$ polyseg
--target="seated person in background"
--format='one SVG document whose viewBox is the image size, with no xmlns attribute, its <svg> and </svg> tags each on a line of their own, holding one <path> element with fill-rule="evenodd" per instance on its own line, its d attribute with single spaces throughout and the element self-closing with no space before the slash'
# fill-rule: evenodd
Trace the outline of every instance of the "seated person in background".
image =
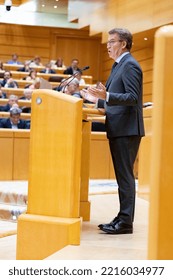
<svg viewBox="0 0 173 280">
<path fill-rule="evenodd" d="M 78 68 L 79 60 L 77 59 L 72 59 L 71 64 L 72 65 L 68 67 L 63 73 L 65 74 L 69 74 L 70 75 L 74 74 L 81 69 Z"/>
<path fill-rule="evenodd" d="M 39 89 L 41 84 L 41 81 L 39 77 L 36 77 L 36 78 L 33 82 L 32 84 L 26 86 L 25 88 L 28 88 L 34 90 L 35 89 Z"/>
<path fill-rule="evenodd" d="M 10 95 L 8 101 L 8 103 L 4 106 L 0 106 L 0 111 L 7 112 L 15 105 L 19 106 L 18 105 L 18 97 L 15 95 Z"/>
<path fill-rule="evenodd" d="M 3 63 L 4 62 L 0 61 L 0 72 L 4 72 Z"/>
<path fill-rule="evenodd" d="M 8 118 L 1 119 L 0 124 L 0 128 L 4 128 L 17 129 L 29 129 L 30 127 L 30 122 L 25 120 L 20 119 L 21 109 L 16 107 L 14 107 L 10 109 L 10 117 Z"/>
<path fill-rule="evenodd" d="M 23 100 L 31 100 L 32 96 L 33 90 L 29 88 L 24 89 L 24 93 L 23 91 L 24 96 L 23 96 L 18 99 Z M 30 107 L 25 106 L 21 107 L 22 112 L 25 113 L 31 113 L 31 107 Z"/>
<path fill-rule="evenodd" d="M 28 72 L 32 69 L 28 66 L 30 65 L 30 61 L 25 61 L 24 66 L 17 69 L 17 71 L 24 72 Z"/>
<path fill-rule="evenodd" d="M 18 99 L 27 100 L 31 100 L 32 96 L 33 90 L 29 88 L 24 89 L 24 93 L 23 91 L 24 96 L 23 96 Z"/>
<path fill-rule="evenodd" d="M 85 81 L 82 77 L 82 72 L 80 69 L 76 74 L 75 76 L 78 80 L 79 81 L 79 85 L 85 85 Z"/>
<path fill-rule="evenodd" d="M 2 91 L 2 87 L 0 83 L 0 98 L 6 99 L 7 97 L 6 93 Z"/>
<path fill-rule="evenodd" d="M 57 91 L 61 91 L 64 92 L 64 87 L 65 89 L 66 85 L 69 81 L 70 80 L 62 79 L 59 85 L 58 86 L 53 88 L 53 90 Z"/>
<path fill-rule="evenodd" d="M 17 65 L 22 64 L 22 63 L 18 61 L 18 56 L 15 52 L 13 55 L 12 53 L 12 59 L 8 61 L 7 60 L 7 64 L 12 64 Z"/>
<path fill-rule="evenodd" d="M 43 69 L 39 72 L 42 73 L 53 74 L 57 73 L 52 69 L 51 64 L 52 63 L 48 63 L 45 65 L 45 69 Z"/>
<path fill-rule="evenodd" d="M 65 89 L 64 93 L 70 95 L 80 98 L 82 98 L 81 94 L 80 96 L 79 82 L 75 77 L 74 79 L 70 81 L 70 83 L 65 86 L 64 89 Z"/>
<path fill-rule="evenodd" d="M 62 58 L 58 58 L 55 63 L 54 66 L 54 67 L 59 68 L 65 68 L 65 64 L 64 66 L 63 59 Z"/>
<path fill-rule="evenodd" d="M 43 66 L 41 62 L 41 58 L 39 56 L 35 56 L 35 58 L 30 62 L 29 66 L 30 68 L 34 67 Z"/>
<path fill-rule="evenodd" d="M 17 83 L 12 77 L 12 73 L 9 71 L 5 71 L 4 73 L 4 77 L 2 81 L 1 82 L 1 86 L 7 88 L 18 88 L 18 84 Z"/>
<path fill-rule="evenodd" d="M 33 69 L 31 69 L 30 68 L 29 73 L 26 77 L 22 78 L 27 81 L 35 81 L 35 80 L 37 76 L 37 71 Z"/>
<path fill-rule="evenodd" d="M 90 101 L 84 99 L 80 93 L 79 82 L 77 78 L 72 79 L 70 82 L 68 80 L 66 84 L 61 91 L 65 93 L 66 94 L 79 98 L 83 99 L 83 107 L 87 107 L 86 106 L 85 104 L 87 103 L 91 103 L 93 102 L 88 102 Z M 100 130 L 103 131 L 105 130 Z"/>
</svg>

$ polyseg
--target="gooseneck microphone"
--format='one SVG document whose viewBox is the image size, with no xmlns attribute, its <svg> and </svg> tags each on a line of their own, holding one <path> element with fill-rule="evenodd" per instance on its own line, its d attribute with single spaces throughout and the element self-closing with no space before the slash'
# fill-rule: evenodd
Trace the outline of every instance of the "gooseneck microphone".
<svg viewBox="0 0 173 280">
<path fill-rule="evenodd" d="M 70 76 L 65 79 L 62 80 L 58 88 L 61 88 L 61 85 L 65 82 L 69 80 L 70 81 L 66 83 L 64 87 L 63 92 L 65 92 L 65 89 L 68 85 L 78 74 L 79 73 L 83 71 L 87 70 L 91 67 L 88 66 L 83 67 L 82 69 L 80 69 Z"/>
<path fill-rule="evenodd" d="M 86 66 L 81 69 L 79 70 L 82 71 L 86 70 L 90 68 L 89 66 Z"/>
</svg>

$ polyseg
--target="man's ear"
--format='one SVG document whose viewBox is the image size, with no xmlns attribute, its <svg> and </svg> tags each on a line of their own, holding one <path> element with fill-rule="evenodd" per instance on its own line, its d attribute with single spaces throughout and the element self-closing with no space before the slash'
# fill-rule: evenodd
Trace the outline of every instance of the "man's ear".
<svg viewBox="0 0 173 280">
<path fill-rule="evenodd" d="M 124 41 L 122 43 L 122 48 L 125 49 L 127 45 L 127 43 L 128 42 Z"/>
</svg>

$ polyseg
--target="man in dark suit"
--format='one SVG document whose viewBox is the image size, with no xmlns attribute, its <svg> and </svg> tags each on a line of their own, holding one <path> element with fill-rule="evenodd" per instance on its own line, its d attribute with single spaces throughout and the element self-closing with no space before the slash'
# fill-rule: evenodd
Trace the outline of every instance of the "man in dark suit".
<svg viewBox="0 0 173 280">
<path fill-rule="evenodd" d="M 15 95 L 11 94 L 8 99 L 8 100 L 7 104 L 3 106 L 4 105 L 0 106 L 0 111 L 6 112 L 10 111 L 10 110 L 13 106 L 18 104 L 18 97 Z"/>
<path fill-rule="evenodd" d="M 72 59 L 71 64 L 71 66 L 67 67 L 67 69 L 62 73 L 72 75 L 79 71 L 81 71 L 79 67 L 78 68 L 79 60 L 77 59 Z"/>
<path fill-rule="evenodd" d="M 51 63 L 47 63 L 44 69 L 41 70 L 40 73 L 52 74 L 56 74 L 55 69 L 54 71 L 51 67 Z"/>
<path fill-rule="evenodd" d="M 114 62 L 111 73 L 107 81 L 105 86 L 101 83 L 96 87 L 92 87 L 82 90 L 81 94 L 84 98 L 96 103 L 98 108 L 104 108 L 106 116 L 106 130 L 116 177 L 118 185 L 118 190 L 120 207 L 119 212 L 110 223 L 104 224 L 100 224 L 98 227 L 104 232 L 111 234 L 124 234 L 133 233 L 133 226 L 135 206 L 135 180 L 133 172 L 133 168 L 135 160 L 139 147 L 142 135 L 144 137 L 144 129 L 142 109 L 142 86 L 143 82 L 142 77 L 142 71 L 140 66 L 130 53 L 132 45 L 132 34 L 126 29 L 116 28 L 109 31 L 107 46 L 109 56 L 114 60 Z"/>
<path fill-rule="evenodd" d="M 1 86 L 7 88 L 18 88 L 18 84 L 12 77 L 12 73 L 9 71 L 5 71 L 4 73 L 4 77 L 2 81 L 1 82 Z"/>
<path fill-rule="evenodd" d="M 2 92 L 2 87 L 0 83 L 0 98 L 5 99 L 7 98 L 7 96 L 5 92 L 3 90 Z"/>
<path fill-rule="evenodd" d="M 21 109 L 17 107 L 12 107 L 10 110 L 10 118 L 0 119 L 0 128 L 18 129 L 29 129 L 30 127 L 30 121 L 28 121 L 20 119 Z"/>
</svg>

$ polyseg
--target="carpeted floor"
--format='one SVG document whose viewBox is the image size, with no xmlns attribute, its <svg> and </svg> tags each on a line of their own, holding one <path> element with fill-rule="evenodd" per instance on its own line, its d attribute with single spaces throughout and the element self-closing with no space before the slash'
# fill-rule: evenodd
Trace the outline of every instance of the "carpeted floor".
<svg viewBox="0 0 173 280">
<path fill-rule="evenodd" d="M 147 260 L 148 225 L 148 208 L 149 204 L 148 201 L 141 199 L 137 197 L 136 202 L 136 208 L 134 228 L 134 233 L 132 234 L 121 235 L 117 236 L 105 234 L 98 229 L 97 224 L 104 222 L 109 222 L 116 214 L 119 206 L 117 194 L 96 194 L 88 196 L 91 203 L 91 218 L 90 222 L 82 222 L 81 242 L 80 246 L 74 246 L 70 245 L 48 257 L 47 260 Z M 15 260 L 16 256 L 16 234 L 4 238 L 0 238 L 0 260 Z M 11 223 L 5 222 L 12 226 L 17 224 L 15 223 Z"/>
<path fill-rule="evenodd" d="M 16 222 L 12 222 L 0 220 L 0 238 L 1 238 L 12 235 L 16 234 L 17 230 L 17 224 Z"/>
<path fill-rule="evenodd" d="M 22 213 L 26 211 L 27 207 L 27 202 L 28 182 L 26 181 L 1 181 L 0 184 L 0 238 L 11 235 L 16 234 L 17 226 L 17 217 Z M 108 194 L 117 194 L 118 189 L 117 185 L 116 180 L 89 180 L 89 195 Z M 136 180 L 136 185 L 138 183 Z"/>
</svg>

